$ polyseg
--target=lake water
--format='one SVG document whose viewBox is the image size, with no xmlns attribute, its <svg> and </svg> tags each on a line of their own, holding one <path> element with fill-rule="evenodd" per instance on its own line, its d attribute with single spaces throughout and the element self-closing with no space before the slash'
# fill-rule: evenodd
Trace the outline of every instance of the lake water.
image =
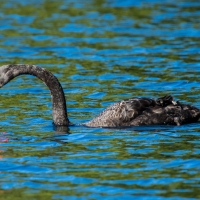
<svg viewBox="0 0 200 200">
<path fill-rule="evenodd" d="M 43 0 L 39 1 L 29 0 L 0 0 L 0 65 L 18 63 L 34 64 L 46 68 L 55 74 L 61 82 L 65 92 L 70 120 L 76 124 L 89 120 L 112 103 L 135 96 L 156 98 L 164 95 L 171 94 L 182 102 L 192 104 L 200 108 L 200 0 L 142 0 L 86 0 Z M 68 133 L 54 130 L 52 124 L 50 95 L 46 86 L 34 77 L 30 76 L 20 76 L 12 81 L 0 90 L 0 199 L 12 200 L 31 199 L 85 199 L 90 200 L 153 199 L 200 199 L 200 123 L 179 126 L 147 126 L 122 129 L 90 128 L 79 126 L 72 126 Z"/>
</svg>

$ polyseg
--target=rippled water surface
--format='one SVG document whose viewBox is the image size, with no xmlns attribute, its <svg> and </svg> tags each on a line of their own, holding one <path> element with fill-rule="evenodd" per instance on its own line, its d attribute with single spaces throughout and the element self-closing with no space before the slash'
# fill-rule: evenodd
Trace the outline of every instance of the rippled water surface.
<svg viewBox="0 0 200 200">
<path fill-rule="evenodd" d="M 39 65 L 46 68 L 55 74 L 62 84 L 65 92 L 70 120 L 76 124 L 89 120 L 111 103 L 136 96 L 159 97 L 167 94 L 171 94 L 180 101 L 200 107 L 200 0 L 194 0 L 142 0 L 87 0 L 45 0 L 37 1 L 0 0 L 0 64 L 26 63 Z M 0 199 L 109 199 L 200 199 L 200 123 L 178 126 L 147 126 L 122 129 L 90 128 L 79 126 L 72 126 L 68 133 L 54 130 L 52 124 L 50 95 L 46 86 L 34 77 L 28 76 L 19 76 L 0 90 Z"/>
</svg>

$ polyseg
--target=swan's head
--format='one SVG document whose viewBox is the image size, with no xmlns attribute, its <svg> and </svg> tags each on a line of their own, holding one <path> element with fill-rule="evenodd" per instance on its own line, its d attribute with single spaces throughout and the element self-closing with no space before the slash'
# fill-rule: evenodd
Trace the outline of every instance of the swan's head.
<svg viewBox="0 0 200 200">
<path fill-rule="evenodd" d="M 2 87 L 7 83 L 13 78 L 12 68 L 8 65 L 3 65 L 5 66 L 0 67 L 0 88 Z"/>
</svg>

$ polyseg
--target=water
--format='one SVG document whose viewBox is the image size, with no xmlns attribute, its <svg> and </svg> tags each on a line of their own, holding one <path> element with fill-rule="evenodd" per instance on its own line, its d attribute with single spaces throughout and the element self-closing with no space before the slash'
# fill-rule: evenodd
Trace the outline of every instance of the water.
<svg viewBox="0 0 200 200">
<path fill-rule="evenodd" d="M 32 1 L 1 0 L 0 13 L 0 64 L 21 63 L 36 64 L 52 71 L 59 79 L 65 90 L 70 120 L 76 124 L 89 120 L 110 104 L 120 100 L 135 96 L 160 97 L 167 94 L 172 94 L 176 99 L 200 107 L 199 96 L 200 86 L 200 19 L 200 2 L 196 0 L 133 1 L 107 0 L 102 1 L 94 0 L 83 1 L 77 0 L 46 1 L 42 0 L 38 2 Z M 55 131 L 52 125 L 50 94 L 46 86 L 32 76 L 20 76 L 0 90 L 0 199 L 113 199 L 200 199 L 200 123 L 179 126 L 148 126 L 123 129 L 89 128 L 78 126 L 72 126 L 68 133 Z"/>
</svg>

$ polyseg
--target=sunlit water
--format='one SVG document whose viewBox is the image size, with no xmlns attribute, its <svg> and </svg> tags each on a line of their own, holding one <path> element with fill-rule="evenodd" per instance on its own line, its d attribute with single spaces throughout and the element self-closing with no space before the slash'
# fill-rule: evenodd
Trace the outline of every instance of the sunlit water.
<svg viewBox="0 0 200 200">
<path fill-rule="evenodd" d="M 171 94 L 180 101 L 200 107 L 200 0 L 176 0 L 152 1 L 90 0 L 86 1 L 80 0 L 40 1 L 28 0 L 30 1 L 1 0 L 0 13 L 0 64 L 20 63 L 35 64 L 46 68 L 54 73 L 62 83 L 65 92 L 70 120 L 76 124 L 89 120 L 110 104 L 117 101 L 135 96 L 160 97 L 167 94 Z M 20 76 L 11 82 L 0 90 L 0 199 L 131 199 L 200 199 L 200 123 L 179 126 L 147 126 L 122 129 L 88 128 L 80 126 L 71 126 L 69 132 L 63 132 L 55 131 L 52 125 L 51 110 L 51 101 L 49 92 L 45 85 L 35 78 L 30 76 Z"/>
</svg>

